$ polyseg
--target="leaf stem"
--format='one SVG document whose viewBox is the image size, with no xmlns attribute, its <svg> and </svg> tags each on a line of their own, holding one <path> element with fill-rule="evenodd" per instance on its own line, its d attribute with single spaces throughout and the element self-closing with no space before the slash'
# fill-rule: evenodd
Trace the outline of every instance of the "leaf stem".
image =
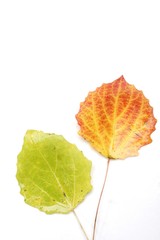
<svg viewBox="0 0 160 240">
<path fill-rule="evenodd" d="M 86 238 L 86 240 L 90 240 L 89 239 L 87 235 L 86 232 L 83 227 L 74 209 L 73 212 L 73 213 L 80 227 Z"/>
<path fill-rule="evenodd" d="M 108 173 L 109 166 L 110 160 L 109 158 L 108 158 L 106 171 L 104 180 L 102 188 L 99 199 L 96 212 L 94 223 L 93 232 L 92 240 L 95 240 L 96 227 L 97 223 L 97 219 L 99 211 L 101 201 L 105 186 Z"/>
</svg>

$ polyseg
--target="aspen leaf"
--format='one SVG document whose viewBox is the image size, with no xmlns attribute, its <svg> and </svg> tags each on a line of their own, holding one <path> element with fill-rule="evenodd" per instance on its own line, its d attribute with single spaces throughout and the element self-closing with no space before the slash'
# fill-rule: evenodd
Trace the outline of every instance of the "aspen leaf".
<svg viewBox="0 0 160 240">
<path fill-rule="evenodd" d="M 105 84 L 99 87 L 94 91 L 89 93 L 84 102 L 81 103 L 79 112 L 76 116 L 80 129 L 79 134 L 84 138 L 99 152 L 106 157 L 113 159 L 126 159 L 124 158 L 138 155 L 138 150 L 143 146 L 152 142 L 150 135 L 155 129 L 156 120 L 153 114 L 153 109 L 150 105 L 148 99 L 144 96 L 143 92 L 138 90 L 132 85 L 128 84 L 125 80 L 123 76 L 119 78 L 111 83 Z"/>
<path fill-rule="evenodd" d="M 91 162 L 85 158 L 82 152 L 78 150 L 76 146 L 70 143 L 63 138 L 63 136 L 52 134 L 43 133 L 42 131 L 28 130 L 24 138 L 24 143 L 21 151 L 18 156 L 17 169 L 17 174 L 16 176 L 21 189 L 21 193 L 24 197 L 26 203 L 48 214 L 57 213 L 67 213 L 73 210 L 84 198 L 91 189 L 90 178 Z"/>
</svg>

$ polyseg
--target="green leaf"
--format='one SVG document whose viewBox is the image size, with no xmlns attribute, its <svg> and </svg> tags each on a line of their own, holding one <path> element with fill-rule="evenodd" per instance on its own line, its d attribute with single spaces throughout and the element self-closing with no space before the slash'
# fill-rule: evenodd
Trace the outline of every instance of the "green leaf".
<svg viewBox="0 0 160 240">
<path fill-rule="evenodd" d="M 75 145 L 70 143 L 63 138 L 63 136 L 52 134 L 43 133 L 42 131 L 28 130 L 24 138 L 24 143 L 21 151 L 18 156 L 17 169 L 17 174 L 16 176 L 21 189 L 21 193 L 24 197 L 26 203 L 48 214 L 57 213 L 67 213 L 71 211 L 81 202 L 92 187 L 90 183 L 91 177 L 90 178 L 91 165 L 91 161 L 84 157 L 83 153 L 77 149 Z"/>
</svg>

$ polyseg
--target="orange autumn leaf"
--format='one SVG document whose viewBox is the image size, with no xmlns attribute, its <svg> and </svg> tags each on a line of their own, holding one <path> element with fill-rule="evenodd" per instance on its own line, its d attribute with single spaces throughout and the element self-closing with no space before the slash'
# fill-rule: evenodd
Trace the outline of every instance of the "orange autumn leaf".
<svg viewBox="0 0 160 240">
<path fill-rule="evenodd" d="M 105 84 L 99 87 L 94 91 L 89 93 L 84 102 L 81 103 L 79 112 L 76 116 L 80 129 L 79 134 L 85 139 L 99 152 L 106 157 L 113 159 L 126 159 L 124 158 L 138 155 L 138 150 L 143 146 L 152 142 L 150 135 L 155 129 L 156 120 L 153 114 L 153 108 L 150 106 L 149 101 L 144 95 L 142 91 L 137 90 L 134 85 L 128 84 L 125 80 L 123 76 L 111 83 Z"/>
</svg>

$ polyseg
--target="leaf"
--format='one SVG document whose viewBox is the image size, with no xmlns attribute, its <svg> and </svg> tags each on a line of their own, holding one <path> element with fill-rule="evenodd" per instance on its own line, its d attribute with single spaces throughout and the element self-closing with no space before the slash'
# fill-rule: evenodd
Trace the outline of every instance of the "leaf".
<svg viewBox="0 0 160 240">
<path fill-rule="evenodd" d="M 143 146 L 152 142 L 150 135 L 155 129 L 156 120 L 153 114 L 153 110 L 149 103 L 148 99 L 145 98 L 142 91 L 137 90 L 133 85 L 128 84 L 125 80 L 123 76 L 111 83 L 105 84 L 98 88 L 94 91 L 89 93 L 84 102 L 80 104 L 80 109 L 76 117 L 77 121 L 80 126 L 79 134 L 84 138 L 99 152 L 106 157 L 113 159 L 123 159 L 127 157 L 134 156 L 138 155 L 138 150 Z"/>
<path fill-rule="evenodd" d="M 21 193 L 24 197 L 26 203 L 48 214 L 57 213 L 67 213 L 71 211 L 81 202 L 92 187 L 90 181 L 91 162 L 85 158 L 82 152 L 78 150 L 76 146 L 70 143 L 63 138 L 63 136 L 52 134 L 43 133 L 42 131 L 28 130 L 24 138 L 24 143 L 21 151 L 18 156 L 17 169 L 17 174 L 16 176 L 21 189 Z"/>
</svg>

